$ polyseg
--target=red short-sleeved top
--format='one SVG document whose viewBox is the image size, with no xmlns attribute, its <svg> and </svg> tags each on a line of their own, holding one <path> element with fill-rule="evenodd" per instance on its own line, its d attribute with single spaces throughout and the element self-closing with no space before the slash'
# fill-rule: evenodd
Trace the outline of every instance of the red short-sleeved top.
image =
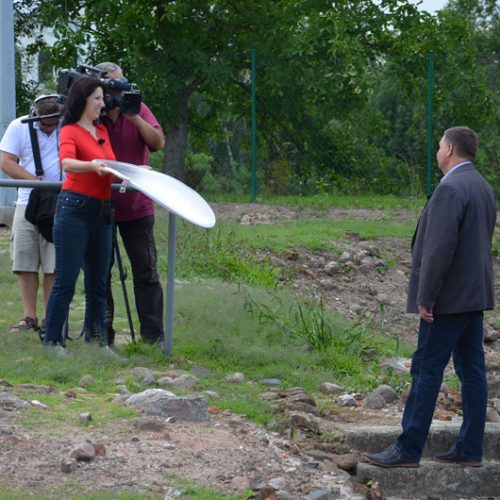
<svg viewBox="0 0 500 500">
<path fill-rule="evenodd" d="M 70 124 L 62 127 L 60 135 L 60 156 L 61 164 L 64 159 L 75 159 L 85 161 L 91 161 L 95 159 L 103 159 L 116 160 L 115 155 L 112 148 L 106 128 L 102 124 L 96 125 L 96 129 L 98 140 L 93 137 L 90 132 L 77 124 Z M 113 175 L 100 176 L 96 173 L 92 171 L 75 173 L 68 172 L 62 188 L 68 190 L 103 200 L 110 200 Z"/>
</svg>

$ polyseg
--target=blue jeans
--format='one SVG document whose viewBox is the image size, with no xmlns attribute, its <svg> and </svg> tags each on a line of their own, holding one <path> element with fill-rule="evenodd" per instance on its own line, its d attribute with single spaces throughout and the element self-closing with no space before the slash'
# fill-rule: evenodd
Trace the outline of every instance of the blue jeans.
<svg viewBox="0 0 500 500">
<path fill-rule="evenodd" d="M 104 322 L 107 277 L 111 258 L 112 234 L 110 202 L 65 190 L 60 193 L 57 205 L 53 231 L 56 256 L 56 279 L 47 305 L 45 343 L 63 342 L 63 327 L 68 315 L 70 304 L 74 295 L 76 282 L 81 268 L 84 267 L 84 279 L 86 303 L 85 329 L 106 345 Z"/>
<path fill-rule="evenodd" d="M 452 353 L 456 372 L 461 382 L 463 420 L 456 448 L 460 454 L 472 460 L 478 461 L 482 459 L 483 450 L 482 446 L 486 416 L 487 400 L 487 386 L 483 345 L 483 312 L 472 312 L 468 313 L 435 316 L 433 324 L 421 320 L 420 325 L 417 349 L 413 356 L 411 372 L 412 376 L 412 385 L 405 408 L 402 421 L 403 432 L 399 437 L 395 448 L 410 458 L 419 462 L 432 420 L 437 398 L 442 381 L 443 373 Z"/>
</svg>

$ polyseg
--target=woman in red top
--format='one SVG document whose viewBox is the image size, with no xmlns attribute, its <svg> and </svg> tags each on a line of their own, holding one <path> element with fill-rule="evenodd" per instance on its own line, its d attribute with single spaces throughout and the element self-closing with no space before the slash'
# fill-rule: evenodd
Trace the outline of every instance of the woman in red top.
<svg viewBox="0 0 500 500">
<path fill-rule="evenodd" d="M 105 166 L 100 160 L 105 159 L 114 160 L 115 156 L 105 127 L 96 123 L 104 106 L 104 86 L 99 79 L 83 77 L 71 85 L 67 99 L 60 137 L 60 161 L 67 175 L 58 199 L 53 231 L 56 254 L 56 279 L 49 300 L 47 308 L 44 344 L 64 346 L 63 328 L 68 316 L 69 308 L 74 292 L 80 269 L 84 267 L 86 306 L 85 323 L 86 341 L 99 340 L 105 346 L 104 316 L 106 299 L 106 281 L 110 263 L 112 247 L 112 233 L 110 203 L 112 176 L 105 171 Z"/>
</svg>

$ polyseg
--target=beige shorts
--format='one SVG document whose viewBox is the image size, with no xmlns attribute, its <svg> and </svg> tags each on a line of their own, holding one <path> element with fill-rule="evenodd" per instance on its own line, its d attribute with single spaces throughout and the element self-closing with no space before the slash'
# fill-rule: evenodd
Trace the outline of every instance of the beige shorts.
<svg viewBox="0 0 500 500">
<path fill-rule="evenodd" d="M 12 272 L 39 272 L 40 268 L 44 274 L 51 274 L 55 272 L 55 249 L 54 244 L 47 241 L 40 233 L 35 226 L 28 222 L 25 218 L 26 205 L 16 205 L 13 221 L 10 245 L 10 251 L 12 262 Z"/>
</svg>

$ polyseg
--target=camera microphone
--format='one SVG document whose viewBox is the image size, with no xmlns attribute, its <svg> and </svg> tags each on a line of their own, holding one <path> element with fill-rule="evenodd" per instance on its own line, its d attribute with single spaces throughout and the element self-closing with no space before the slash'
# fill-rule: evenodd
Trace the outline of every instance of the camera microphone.
<svg viewBox="0 0 500 500">
<path fill-rule="evenodd" d="M 105 139 L 104 138 L 100 138 L 99 140 L 98 138 L 98 143 L 99 145 L 103 145 L 105 143 Z"/>
</svg>

